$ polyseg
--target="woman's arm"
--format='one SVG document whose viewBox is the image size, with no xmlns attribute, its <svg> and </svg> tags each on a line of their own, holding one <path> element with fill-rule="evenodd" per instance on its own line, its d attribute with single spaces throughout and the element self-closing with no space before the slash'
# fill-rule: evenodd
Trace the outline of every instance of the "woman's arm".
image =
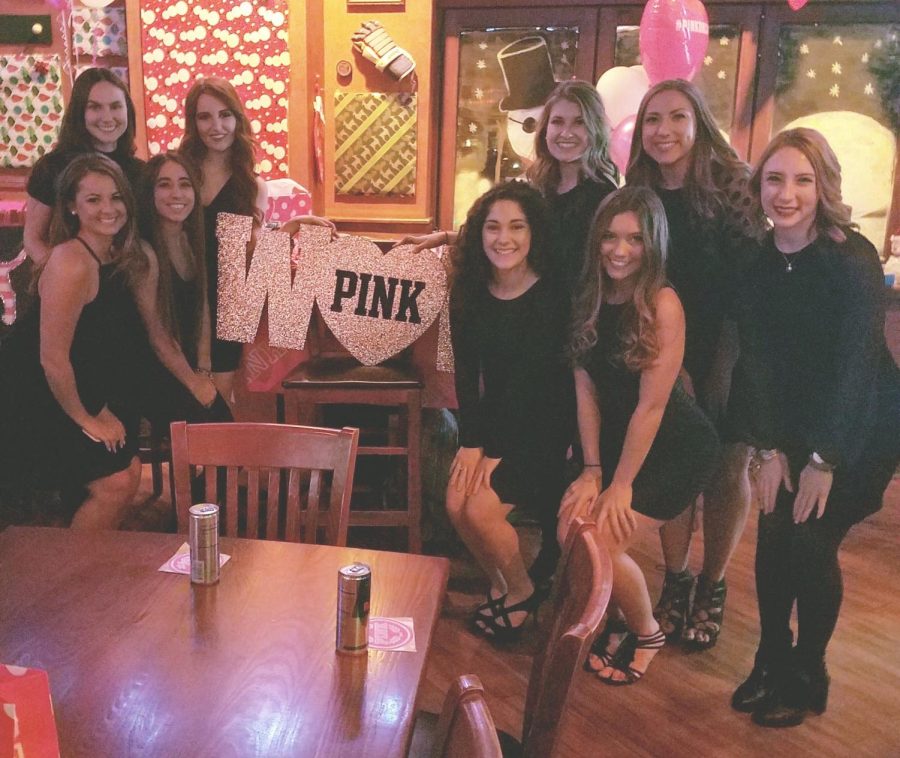
<svg viewBox="0 0 900 758">
<path fill-rule="evenodd" d="M 146 329 L 151 346 L 162 364 L 183 384 L 202 405 L 207 406 L 215 400 L 215 388 L 210 378 L 194 372 L 176 340 L 166 330 L 159 315 L 157 307 L 157 295 L 159 272 L 157 256 L 149 245 L 142 240 L 141 247 L 148 263 L 147 271 L 135 287 L 135 295 L 137 306 Z"/>
<path fill-rule="evenodd" d="M 49 257 L 51 249 L 47 241 L 52 212 L 51 208 L 31 196 L 27 197 L 26 214 L 23 238 L 24 248 L 27 255 L 39 266 L 45 263 Z"/>
<path fill-rule="evenodd" d="M 451 230 L 449 231 L 439 231 L 423 235 L 407 235 L 398 242 L 395 247 L 408 244 L 414 245 L 412 252 L 417 253 L 427 250 L 434 249 L 443 245 L 455 246 L 458 239 L 459 233 Z"/>
<path fill-rule="evenodd" d="M 268 212 L 268 191 L 266 183 L 262 178 L 257 176 L 256 178 L 257 188 L 257 193 L 255 205 L 260 214 L 260 218 L 265 219 Z"/>
<path fill-rule="evenodd" d="M 196 354 L 198 371 L 205 372 L 211 372 L 211 323 L 209 303 L 208 297 L 204 296 L 201 305 L 201 313 L 200 332 L 198 336 L 198 341 Z"/>
<path fill-rule="evenodd" d="M 91 416 L 85 408 L 78 393 L 76 380 L 70 357 L 70 352 L 77 324 L 85 304 L 96 295 L 98 284 L 97 266 L 83 252 L 61 246 L 51 255 L 39 280 L 40 306 L 40 361 L 52 394 L 63 410 L 88 436 L 103 444 L 111 451 L 124 444 L 125 430 L 117 418 L 104 407 L 97 416 Z"/>
<path fill-rule="evenodd" d="M 584 467 L 580 475 L 567 489 L 563 497 L 559 511 L 559 523 L 558 532 L 561 537 L 567 532 L 569 524 L 574 518 L 587 515 L 597 499 L 602 487 L 602 475 L 599 446 L 601 419 L 596 387 L 587 370 L 578 366 L 574 371 L 578 431 L 583 454 Z"/>
<path fill-rule="evenodd" d="M 633 482 L 645 460 L 658 431 L 664 412 L 683 361 L 685 336 L 684 312 L 680 302 L 673 290 L 665 288 L 656 297 L 656 330 L 660 353 L 652 365 L 641 372 L 638 404 L 633 412 L 627 428 L 621 456 L 610 486 L 598 498 L 598 528 L 608 521 L 610 529 L 617 542 L 629 538 L 636 524 L 631 508 Z"/>
<path fill-rule="evenodd" d="M 469 492 L 474 479 L 477 467 L 481 460 L 484 431 L 479 388 L 481 368 L 477 336 L 469 318 L 465 318 L 454 301 L 463 295 L 461 291 L 455 289 L 451 294 L 451 339 L 454 356 L 454 378 L 459 414 L 459 449 L 451 467 L 451 482 L 458 490 Z"/>
</svg>

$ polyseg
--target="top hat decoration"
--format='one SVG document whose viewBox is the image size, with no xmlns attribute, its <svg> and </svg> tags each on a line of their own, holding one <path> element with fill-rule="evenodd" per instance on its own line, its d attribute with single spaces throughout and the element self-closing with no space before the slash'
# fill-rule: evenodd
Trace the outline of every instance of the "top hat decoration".
<svg viewBox="0 0 900 758">
<path fill-rule="evenodd" d="M 542 106 L 556 85 L 546 40 L 539 36 L 529 36 L 518 40 L 502 48 L 497 55 L 508 93 L 500 102 L 499 109 L 504 112 Z"/>
</svg>

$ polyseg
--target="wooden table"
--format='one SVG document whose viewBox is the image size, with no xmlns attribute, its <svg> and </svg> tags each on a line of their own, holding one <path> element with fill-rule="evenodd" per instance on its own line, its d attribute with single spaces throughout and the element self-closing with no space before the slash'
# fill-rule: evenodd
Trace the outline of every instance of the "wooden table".
<svg viewBox="0 0 900 758">
<path fill-rule="evenodd" d="M 119 532 L 80 532 L 63 529 L 12 527 L 0 534 L 0 662 L 45 669 L 49 675 L 62 753 L 64 757 L 119 758 L 144 755 L 183 758 L 242 756 L 347 756 L 380 758 L 405 755 L 414 721 L 416 696 L 446 587 L 448 563 L 445 559 L 357 549 L 223 538 L 222 552 L 232 555 L 215 587 L 193 587 L 186 576 L 157 571 L 184 541 L 184 535 Z M 367 656 L 338 656 L 334 650 L 337 570 L 356 559 L 370 564 L 373 574 L 371 615 L 414 618 L 417 653 L 370 651 Z"/>
</svg>

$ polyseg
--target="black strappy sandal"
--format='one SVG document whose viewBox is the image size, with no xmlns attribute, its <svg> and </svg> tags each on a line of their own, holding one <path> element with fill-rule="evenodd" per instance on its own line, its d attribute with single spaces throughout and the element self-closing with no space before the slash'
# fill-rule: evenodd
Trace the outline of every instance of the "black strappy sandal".
<svg viewBox="0 0 900 758">
<path fill-rule="evenodd" d="M 474 620 L 475 630 L 480 634 L 490 639 L 494 639 L 500 642 L 507 642 L 517 639 L 522 633 L 528 621 L 532 616 L 536 617 L 537 609 L 541 601 L 540 595 L 536 592 L 522 601 L 511 606 L 505 606 L 505 597 L 501 600 L 496 613 L 490 617 L 483 615 Z M 517 612 L 526 612 L 526 617 L 517 625 L 512 624 L 509 615 Z"/>
<path fill-rule="evenodd" d="M 584 670 L 596 674 L 611 664 L 614 657 L 629 631 L 624 618 L 617 614 L 612 614 L 608 618 L 603 630 L 595 640 L 583 665 Z M 609 650 L 612 635 L 622 635 L 614 651 Z M 592 665 L 591 656 L 598 658 L 600 663 L 599 667 Z"/>
<path fill-rule="evenodd" d="M 641 671 L 632 666 L 636 650 L 653 650 L 657 651 L 664 647 L 666 640 L 666 636 L 660 628 L 656 633 L 647 636 L 630 634 L 620 646 L 613 658 L 610 666 L 615 673 L 617 671 L 625 675 L 623 679 L 613 679 L 614 674 L 608 677 L 597 675 L 598 679 L 605 684 L 612 686 L 627 686 L 635 683 L 643 677 L 647 669 Z"/>
<path fill-rule="evenodd" d="M 680 640 L 686 622 L 691 610 L 691 604 L 695 583 L 695 578 L 688 569 L 678 573 L 666 572 L 660 598 L 653 610 L 653 614 L 669 642 Z"/>
</svg>

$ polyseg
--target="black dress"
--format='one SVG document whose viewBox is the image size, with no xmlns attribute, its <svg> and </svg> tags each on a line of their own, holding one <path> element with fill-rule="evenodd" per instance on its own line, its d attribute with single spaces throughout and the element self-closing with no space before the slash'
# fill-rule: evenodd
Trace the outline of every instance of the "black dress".
<svg viewBox="0 0 900 758">
<path fill-rule="evenodd" d="M 600 204 L 604 198 L 617 188 L 611 181 L 605 180 L 599 182 L 589 179 L 584 179 L 572 189 L 562 194 L 554 194 L 548 197 L 549 215 L 554 256 L 554 267 L 565 291 L 571 295 L 577 288 L 578 279 L 584 266 L 585 250 L 592 220 Z"/>
<path fill-rule="evenodd" d="M 749 273 L 740 301 L 741 360 L 739 389 L 745 394 L 742 404 L 754 411 L 743 415 L 743 438 L 750 444 L 767 449 L 777 448 L 786 452 L 795 484 L 812 451 L 837 466 L 824 517 L 849 526 L 878 509 L 900 455 L 900 373 L 887 347 L 884 335 L 883 273 L 874 247 L 860 235 L 852 232 L 842 245 L 824 236 L 785 259 L 769 237 L 762 256 Z"/>
<path fill-rule="evenodd" d="M 0 349 L 0 429 L 0 483 L 9 486 L 25 486 L 47 489 L 76 487 L 126 469 L 136 453 L 139 417 L 134 403 L 132 359 L 135 335 L 140 327 L 138 314 L 129 288 L 123 276 L 115 271 L 113 264 L 101 264 L 91 252 L 99 267 L 99 289 L 95 299 L 83 307 L 75 328 L 70 355 L 79 397 L 88 413 L 95 415 L 106 405 L 126 428 L 125 446 L 111 454 L 102 443 L 91 441 L 63 410 L 52 393 L 40 363 L 40 308 L 35 308 L 19 323 Z"/>
<path fill-rule="evenodd" d="M 240 213 L 245 204 L 240 202 L 232 175 L 227 180 L 210 204 L 204 207 L 204 219 L 206 243 L 207 289 L 212 329 L 211 344 L 211 362 L 213 372 L 231 372 L 237 370 L 240 363 L 243 345 L 239 342 L 218 339 L 216 335 L 218 292 L 218 240 L 216 234 L 216 221 L 219 213 Z"/>
<path fill-rule="evenodd" d="M 657 520 L 669 520 L 680 514 L 705 488 L 718 463 L 719 447 L 717 435 L 710 421 L 686 392 L 678 378 L 673 388 L 657 433 L 646 458 L 634 481 L 632 506 L 635 511 Z M 597 344 L 582 363 L 596 386 L 600 410 L 600 455 L 604 489 L 611 484 L 622 453 L 628 426 L 639 399 L 640 373 L 629 369 L 621 359 L 621 322 L 627 308 L 633 308 L 631 303 L 615 304 L 604 303 L 599 310 L 597 328 Z"/>
<path fill-rule="evenodd" d="M 571 370 L 564 359 L 567 301 L 547 279 L 541 279 L 520 296 L 511 300 L 500 300 L 485 290 L 471 302 L 460 304 L 461 293 L 455 289 L 451 296 L 451 330 L 455 361 L 455 378 L 459 412 L 459 442 L 462 447 L 482 447 L 485 456 L 502 459 L 492 476 L 492 485 L 502 502 L 527 508 L 539 516 L 555 516 L 563 492 L 565 455 L 574 433 L 574 394 Z"/>
</svg>

